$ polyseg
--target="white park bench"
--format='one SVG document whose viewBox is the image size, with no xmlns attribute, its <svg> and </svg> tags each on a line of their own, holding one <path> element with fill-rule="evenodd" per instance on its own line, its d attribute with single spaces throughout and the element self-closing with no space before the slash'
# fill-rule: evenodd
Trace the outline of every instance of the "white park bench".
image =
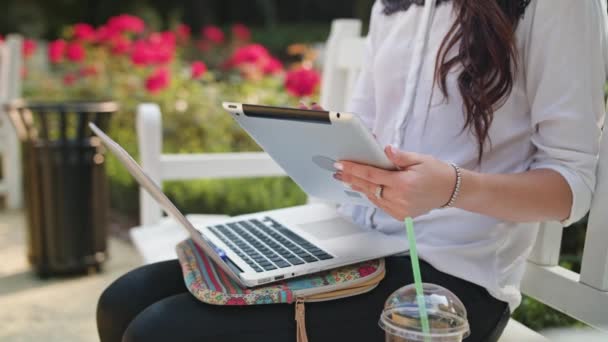
<svg viewBox="0 0 608 342">
<path fill-rule="evenodd" d="M 589 219 L 581 272 L 577 274 L 558 265 L 563 227 L 558 223 L 546 223 L 542 226 L 533 251 L 528 260 L 522 287 L 524 293 L 560 311 L 593 327 L 600 329 L 608 327 L 608 139 L 604 139 L 602 143 L 597 186 Z M 162 132 L 161 113 L 156 105 L 144 104 L 139 107 L 137 125 L 141 161 L 146 172 L 159 184 L 167 180 L 210 179 L 284 175 L 283 170 L 264 153 L 192 154 L 170 155 L 162 153 Z M 364 39 L 361 35 L 361 23 L 356 20 L 335 20 L 332 25 L 331 32 L 325 50 L 321 105 L 332 110 L 340 110 L 344 107 L 362 62 Z M 182 229 L 162 218 L 161 208 L 143 190 L 140 198 L 142 226 L 132 229 L 132 237 L 137 247 L 148 262 L 174 257 L 173 246 L 187 235 Z M 544 337 L 511 319 L 500 342 L 521 341 L 545 341 Z M 202 216 L 190 216 L 195 223 L 205 224 L 214 217 Z"/>
<path fill-rule="evenodd" d="M 6 206 L 10 209 L 20 208 L 23 203 L 20 143 L 7 115 L 2 107 L 4 104 L 20 97 L 21 88 L 22 44 L 22 38 L 17 35 L 9 35 L 3 43 L 0 43 L 0 160 L 2 165 L 2 169 L 0 181 L 0 196 L 5 196 Z"/>
</svg>

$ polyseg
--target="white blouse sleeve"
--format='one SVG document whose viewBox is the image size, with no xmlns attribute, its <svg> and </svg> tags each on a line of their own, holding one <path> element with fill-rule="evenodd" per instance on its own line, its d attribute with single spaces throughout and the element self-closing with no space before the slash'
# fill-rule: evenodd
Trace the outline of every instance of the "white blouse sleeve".
<svg viewBox="0 0 608 342">
<path fill-rule="evenodd" d="M 368 129 L 372 130 L 375 118 L 375 92 L 373 71 L 374 59 L 374 38 L 375 28 L 377 19 L 379 2 L 376 2 L 372 10 L 369 32 L 365 41 L 365 49 L 363 59 L 362 66 L 352 91 L 346 110 L 357 115 Z"/>
<path fill-rule="evenodd" d="M 596 181 L 596 172 L 602 127 L 605 113 L 604 86 L 606 80 L 605 47 L 605 22 L 601 10 L 600 0 L 538 0 L 531 3 L 523 23 L 527 20 L 530 28 L 523 57 L 526 79 L 527 93 L 531 109 L 532 141 L 537 149 L 530 169 L 551 169 L 561 174 L 569 184 L 573 197 L 573 204 L 569 218 L 562 223 L 567 226 L 583 217 L 589 209 Z"/>
</svg>

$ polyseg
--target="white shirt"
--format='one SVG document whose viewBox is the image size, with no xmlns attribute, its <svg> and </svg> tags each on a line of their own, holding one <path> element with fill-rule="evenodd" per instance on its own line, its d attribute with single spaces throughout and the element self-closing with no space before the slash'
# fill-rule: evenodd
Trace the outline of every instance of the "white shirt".
<svg viewBox="0 0 608 342">
<path fill-rule="evenodd" d="M 438 49 L 455 18 L 451 2 L 436 6 L 430 27 L 427 50 L 422 56 L 415 56 L 416 37 L 420 38 L 419 27 L 424 29 L 425 9 L 420 5 L 386 17 L 380 0 L 374 5 L 364 66 L 354 91 L 348 110 L 358 114 L 383 145 L 398 142 L 400 149 L 431 155 L 441 160 L 484 173 L 517 173 L 542 168 L 555 170 L 566 179 L 573 193 L 573 204 L 570 217 L 564 225 L 577 221 L 588 212 L 596 180 L 595 174 L 604 115 L 604 84 L 606 77 L 606 28 L 600 0 L 532 0 L 516 31 L 519 67 L 514 79 L 513 91 L 504 105 L 496 111 L 490 130 L 491 148 L 487 147 L 481 165 L 477 164 L 478 150 L 477 138 L 467 130 L 463 131 L 464 119 L 462 98 L 456 84 L 457 71 L 448 76 L 448 99 L 436 88 L 431 102 L 435 62 Z M 507 302 L 513 311 L 521 301 L 519 287 L 527 259 L 537 234 L 539 223 L 518 224 L 454 208 L 433 211 L 414 220 L 420 257 L 442 271 L 485 287 L 492 296 Z M 403 224 L 381 211 L 362 207 L 342 206 L 341 210 L 361 225 L 390 234 L 406 234 Z M 411 63 L 421 63 L 421 72 L 411 113 L 407 115 L 398 109 L 407 108 L 406 85 Z"/>
</svg>

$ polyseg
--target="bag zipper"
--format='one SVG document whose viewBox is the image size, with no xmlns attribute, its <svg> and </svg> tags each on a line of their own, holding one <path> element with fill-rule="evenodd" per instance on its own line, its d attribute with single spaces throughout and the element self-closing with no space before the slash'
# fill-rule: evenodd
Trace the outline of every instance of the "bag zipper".
<svg viewBox="0 0 608 342">
<path fill-rule="evenodd" d="M 306 299 L 307 297 L 311 297 L 318 294 L 325 294 L 341 290 L 352 288 L 357 288 L 361 284 L 370 283 L 377 278 L 380 278 L 372 288 L 367 291 L 370 291 L 376 287 L 379 282 L 384 278 L 385 272 L 385 264 L 384 259 L 381 259 L 378 269 L 372 277 L 363 277 L 351 282 L 347 282 L 326 286 L 310 289 L 306 289 L 294 292 L 294 296 L 297 298 L 301 298 Z M 312 302 L 314 299 L 312 300 L 305 300 L 308 302 Z M 325 300 L 335 299 L 333 297 Z M 349 297 L 347 296 L 340 297 L 340 298 Z M 323 301 L 322 299 L 317 301 Z M 365 292 L 360 292 L 359 294 Z"/>
</svg>

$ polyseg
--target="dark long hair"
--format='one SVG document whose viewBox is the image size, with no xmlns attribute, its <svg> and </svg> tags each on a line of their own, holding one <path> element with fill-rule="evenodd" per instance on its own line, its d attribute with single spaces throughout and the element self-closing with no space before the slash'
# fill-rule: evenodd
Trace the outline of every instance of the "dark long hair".
<svg viewBox="0 0 608 342">
<path fill-rule="evenodd" d="M 515 41 L 515 29 L 530 0 L 453 0 L 456 20 L 440 46 L 435 67 L 435 80 L 443 94 L 447 99 L 447 74 L 454 69 L 459 70 L 458 85 L 464 103 L 465 121 L 464 129 L 470 129 L 477 138 L 479 147 L 478 156 L 480 162 L 483 155 L 485 142 L 489 139 L 489 129 L 493 119 L 494 112 L 503 105 L 512 91 L 515 71 L 517 67 L 517 51 Z M 425 0 L 383 0 L 385 14 L 389 15 L 396 11 L 407 10 L 410 6 L 423 4 Z M 442 3 L 448 0 L 433 0 Z"/>
</svg>

